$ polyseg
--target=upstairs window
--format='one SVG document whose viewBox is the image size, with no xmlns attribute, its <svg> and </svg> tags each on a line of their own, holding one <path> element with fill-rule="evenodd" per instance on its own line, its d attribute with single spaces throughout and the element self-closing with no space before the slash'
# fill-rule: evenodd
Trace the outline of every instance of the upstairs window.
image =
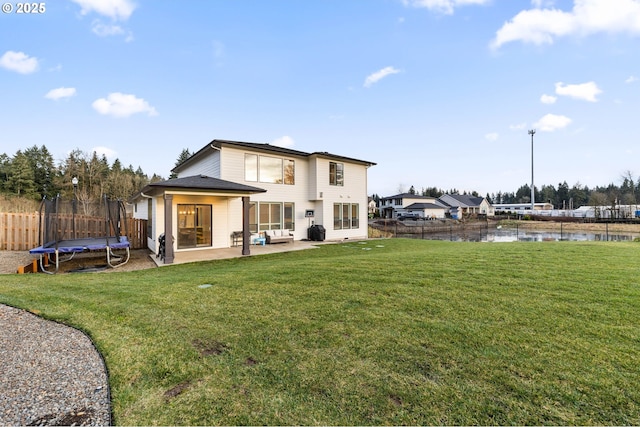
<svg viewBox="0 0 640 427">
<path fill-rule="evenodd" d="M 329 165 L 329 180 L 330 185 L 343 186 L 344 184 L 344 164 L 340 163 L 330 162 Z"/>
<path fill-rule="evenodd" d="M 259 161 L 259 182 L 281 184 L 283 183 L 283 161 L 281 158 L 277 158 L 264 156 L 260 156 Z"/>
<path fill-rule="evenodd" d="M 294 185 L 295 183 L 295 162 L 292 160 L 286 160 L 285 158 L 284 163 L 284 184 L 289 185 Z"/>
<path fill-rule="evenodd" d="M 245 154 L 245 181 L 258 182 L 258 156 L 254 154 Z"/>
<path fill-rule="evenodd" d="M 274 157 L 257 155 L 258 154 L 245 154 L 244 165 L 245 181 L 280 184 L 295 185 L 295 162 L 292 160 Z"/>
</svg>

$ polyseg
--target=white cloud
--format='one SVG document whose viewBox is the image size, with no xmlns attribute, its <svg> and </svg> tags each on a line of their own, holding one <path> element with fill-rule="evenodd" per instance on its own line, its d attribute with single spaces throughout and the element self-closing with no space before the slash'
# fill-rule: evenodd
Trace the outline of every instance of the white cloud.
<svg viewBox="0 0 640 427">
<path fill-rule="evenodd" d="M 488 141 L 494 142 L 495 141 L 499 138 L 499 134 L 495 132 L 493 132 L 485 135 L 485 139 Z"/>
<path fill-rule="evenodd" d="M 526 123 L 520 123 L 518 124 L 510 125 L 509 128 L 510 130 L 515 131 L 520 131 L 526 129 L 527 125 Z"/>
<path fill-rule="evenodd" d="M 154 116 L 158 114 L 154 107 L 150 106 L 144 99 L 137 98 L 133 95 L 116 92 L 108 95 L 106 99 L 102 98 L 98 99 L 92 103 L 92 107 L 99 113 L 104 115 L 108 115 L 119 118 L 126 117 L 139 113 L 145 113 L 150 116 Z"/>
<path fill-rule="evenodd" d="M 571 119 L 565 116 L 551 114 L 547 114 L 534 124 L 534 127 L 542 131 L 550 132 L 567 127 L 572 121 Z"/>
<path fill-rule="evenodd" d="M 290 148 L 294 146 L 295 145 L 295 141 L 289 136 L 283 136 L 279 138 L 278 138 L 271 142 L 271 145 L 273 145 L 285 148 Z"/>
<path fill-rule="evenodd" d="M 39 64 L 37 58 L 31 57 L 22 52 L 8 51 L 0 58 L 0 66 L 9 70 L 24 74 L 29 74 L 35 72 L 38 68 Z"/>
<path fill-rule="evenodd" d="M 373 84 L 390 75 L 399 73 L 401 71 L 391 66 L 388 66 L 367 76 L 363 86 L 368 88 L 373 85 Z"/>
<path fill-rule="evenodd" d="M 53 89 L 48 92 L 45 96 L 45 98 L 54 100 L 58 100 L 64 98 L 68 98 L 73 96 L 77 93 L 75 88 L 69 88 L 61 87 L 59 88 Z"/>
<path fill-rule="evenodd" d="M 570 97 L 591 102 L 597 102 L 596 96 L 602 93 L 602 90 L 597 87 L 596 83 L 594 81 L 581 84 L 566 85 L 561 82 L 555 83 L 556 94 Z"/>
<path fill-rule="evenodd" d="M 127 20 L 136 8 L 136 4 L 130 0 L 71 0 L 80 6 L 82 15 L 86 15 L 92 12 L 108 17 L 114 20 Z"/>
<path fill-rule="evenodd" d="M 104 25 L 100 20 L 95 20 L 92 25 L 92 32 L 101 37 L 113 36 L 117 35 L 121 35 L 125 33 L 125 30 L 121 27 L 117 25 Z"/>
<path fill-rule="evenodd" d="M 631 76 L 625 80 L 625 83 L 629 84 L 632 83 L 636 82 L 638 79 L 638 78 L 634 76 Z"/>
<path fill-rule="evenodd" d="M 572 10 L 567 12 L 554 8 L 524 10 L 520 12 L 497 31 L 495 39 L 491 43 L 491 48 L 496 49 L 507 43 L 517 41 L 539 45 L 546 44 L 552 44 L 556 38 L 570 35 L 585 36 L 596 33 L 629 33 L 635 35 L 640 35 L 640 2 L 636 0 L 574 0 Z M 540 5 L 544 2 L 533 2 Z"/>
<path fill-rule="evenodd" d="M 100 157 L 103 155 L 108 159 L 115 159 L 117 156 L 117 152 L 114 150 L 107 147 L 101 146 L 97 146 L 92 149 L 92 152 L 96 152 L 97 156 Z"/>
<path fill-rule="evenodd" d="M 541 102 L 545 104 L 553 104 L 557 101 L 557 97 L 551 95 L 543 94 L 540 99 Z"/>
<path fill-rule="evenodd" d="M 405 6 L 410 6 L 418 8 L 426 8 L 441 13 L 450 15 L 454 13 L 454 9 L 462 6 L 471 5 L 482 5 L 487 4 L 492 0 L 401 0 Z"/>
</svg>

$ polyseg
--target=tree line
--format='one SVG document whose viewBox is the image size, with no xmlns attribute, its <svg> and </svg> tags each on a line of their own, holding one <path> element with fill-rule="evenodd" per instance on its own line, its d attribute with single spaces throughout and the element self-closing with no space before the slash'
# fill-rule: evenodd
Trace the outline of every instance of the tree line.
<svg viewBox="0 0 640 427">
<path fill-rule="evenodd" d="M 551 203 L 557 209 L 571 210 L 583 206 L 599 206 L 634 205 L 638 203 L 637 196 L 640 192 L 640 179 L 634 178 L 631 172 L 625 172 L 621 177 L 620 185 L 611 183 L 606 186 L 597 186 L 593 188 L 577 183 L 570 187 L 565 180 L 556 187 L 552 185 L 544 185 L 539 188 L 534 185 L 534 192 L 535 202 Z M 531 188 L 529 184 L 521 185 L 516 192 L 498 192 L 486 196 L 492 204 L 531 203 Z"/>
<path fill-rule="evenodd" d="M 64 198 L 70 199 L 75 196 L 78 200 L 87 202 L 100 199 L 105 194 L 111 198 L 125 200 L 149 183 L 164 180 L 154 173 L 150 178 L 139 166 L 135 171 L 131 165 L 124 167 L 118 158 L 110 164 L 105 155 L 99 156 L 95 151 L 90 153 L 77 149 L 70 152 L 66 158 L 57 164 L 45 145 L 39 146 L 35 145 L 23 150 L 19 150 L 11 157 L 5 153 L 0 154 L 0 195 L 13 195 L 35 200 L 45 197 L 52 198 L 59 194 Z M 586 205 L 592 206 L 631 205 L 638 204 L 637 196 L 640 192 L 640 178 L 635 177 L 631 171 L 627 171 L 620 175 L 620 186 L 613 183 L 592 188 L 577 183 L 570 187 L 565 181 L 556 185 L 544 185 L 539 188 L 534 186 L 535 202 L 551 202 L 556 209 L 573 209 Z M 530 203 L 531 187 L 526 183 L 513 192 L 499 192 L 485 195 L 491 204 L 521 203 Z M 412 185 L 407 193 L 438 198 L 444 194 L 465 194 L 479 196 L 476 191 L 460 193 L 456 188 L 445 191 L 436 187 L 422 187 L 419 191 Z M 183 149 L 176 160 L 176 166 L 192 155 L 188 149 Z M 72 181 L 75 176 L 79 180 L 75 190 Z M 373 198 L 379 203 L 380 196 L 374 193 Z"/>
<path fill-rule="evenodd" d="M 7 196 L 18 196 L 30 199 L 52 198 L 59 194 L 63 198 L 71 199 L 75 196 L 78 200 L 86 202 L 99 200 L 104 194 L 113 199 L 125 200 L 151 182 L 161 181 L 163 178 L 154 174 L 150 177 L 139 167 L 134 170 L 132 166 L 124 167 L 118 158 L 110 164 L 105 155 L 99 156 L 96 152 L 88 153 L 77 149 L 70 152 L 66 158 L 56 164 L 51 154 L 45 145 L 39 146 L 35 145 L 23 150 L 18 150 L 12 157 L 4 153 L 0 154 L 0 194 Z M 78 180 L 75 189 L 72 181 L 74 177 Z"/>
<path fill-rule="evenodd" d="M 534 186 L 535 203 L 550 203 L 557 209 L 575 209 L 581 206 L 598 206 L 631 205 L 638 204 L 638 195 L 640 195 L 640 177 L 635 177 L 631 171 L 626 171 L 620 175 L 620 185 L 612 183 L 605 186 L 597 186 L 593 188 L 577 183 L 570 187 L 565 180 L 556 186 L 552 185 L 543 185 L 539 188 Z M 527 184 L 523 184 L 514 192 L 506 192 L 488 193 L 485 197 L 491 204 L 523 204 L 531 202 L 531 187 Z M 418 191 L 413 185 L 406 192 L 403 187 L 398 188 L 398 192 L 438 198 L 444 194 L 461 194 L 479 197 L 477 191 L 461 192 L 455 188 L 445 191 L 436 187 L 423 187 Z M 372 197 L 378 206 L 382 197 L 374 193 Z"/>
</svg>

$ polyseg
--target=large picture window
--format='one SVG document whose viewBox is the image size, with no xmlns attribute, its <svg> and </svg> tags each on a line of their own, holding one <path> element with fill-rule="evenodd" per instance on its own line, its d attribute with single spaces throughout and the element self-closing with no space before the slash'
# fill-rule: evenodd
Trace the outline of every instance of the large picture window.
<svg viewBox="0 0 640 427">
<path fill-rule="evenodd" d="M 211 246 L 212 216 L 212 205 L 178 204 L 178 231 L 177 248 L 180 249 L 200 247 L 207 247 Z"/>
<path fill-rule="evenodd" d="M 249 209 L 249 214 L 250 232 L 255 233 L 261 231 L 276 229 L 284 229 L 295 230 L 295 212 L 294 203 L 284 202 L 286 203 L 274 202 L 251 202 Z"/>
<path fill-rule="evenodd" d="M 259 181 L 266 183 L 272 183 L 279 184 L 283 183 L 283 161 L 281 158 L 277 158 L 264 156 L 259 156 Z"/>
<path fill-rule="evenodd" d="M 292 185 L 295 185 L 295 161 L 293 160 L 254 154 L 245 154 L 245 181 Z"/>
<path fill-rule="evenodd" d="M 329 165 L 329 185 L 344 186 L 344 164 L 340 163 L 330 162 Z"/>
<path fill-rule="evenodd" d="M 333 210 L 333 222 L 335 230 L 346 229 L 355 229 L 359 228 L 359 204 L 355 203 L 351 204 L 347 203 L 335 203 Z"/>
</svg>

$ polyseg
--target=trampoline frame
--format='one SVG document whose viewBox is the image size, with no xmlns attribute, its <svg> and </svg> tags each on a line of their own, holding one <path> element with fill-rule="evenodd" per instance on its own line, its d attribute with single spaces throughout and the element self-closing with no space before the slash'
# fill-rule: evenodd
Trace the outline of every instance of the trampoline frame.
<svg viewBox="0 0 640 427">
<path fill-rule="evenodd" d="M 103 207 L 105 212 L 104 223 L 105 236 L 67 239 L 58 239 L 61 234 L 60 227 L 60 213 L 59 209 L 60 195 L 48 203 L 44 197 L 40 207 L 39 238 L 39 244 L 46 238 L 54 236 L 56 238 L 28 251 L 32 254 L 39 255 L 40 270 L 51 275 L 57 273 L 61 262 L 71 261 L 77 253 L 105 250 L 108 267 L 116 268 L 126 264 L 130 258 L 130 244 L 126 235 L 121 234 L 121 228 L 122 218 L 126 218 L 126 212 L 123 203 L 119 200 L 110 200 L 104 195 L 102 199 Z M 50 262 L 55 264 L 55 272 L 47 271 L 44 261 L 46 256 Z M 73 219 L 72 217 L 74 238 L 76 234 L 75 221 L 76 200 L 74 200 Z M 126 250 L 126 255 L 122 256 L 116 255 L 112 250 Z M 117 203 L 117 208 L 112 212 L 111 206 Z M 123 226 L 126 234 L 126 219 Z M 111 230 L 115 231 L 115 235 L 111 235 Z M 47 209 L 51 204 L 55 207 Z M 63 259 L 61 255 L 69 255 Z"/>
</svg>

